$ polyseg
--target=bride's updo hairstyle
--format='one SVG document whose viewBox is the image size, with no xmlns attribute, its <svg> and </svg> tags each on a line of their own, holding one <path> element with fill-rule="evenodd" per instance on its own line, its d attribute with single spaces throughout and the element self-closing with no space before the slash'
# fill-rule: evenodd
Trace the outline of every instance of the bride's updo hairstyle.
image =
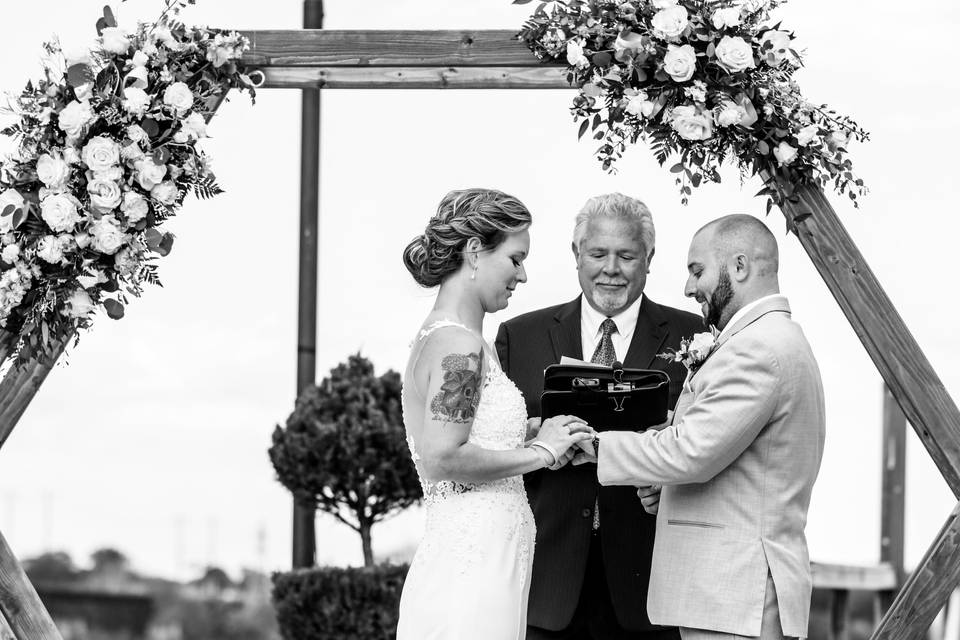
<svg viewBox="0 0 960 640">
<path fill-rule="evenodd" d="M 494 249 L 505 240 L 509 233 L 519 232 L 529 227 L 532 221 L 529 211 L 517 198 L 496 190 L 475 188 L 452 191 L 445 196 L 440 203 L 436 214 L 430 219 L 424 233 L 414 238 L 405 249 L 403 255 L 404 264 L 417 283 L 428 288 L 439 285 L 448 276 L 456 272 L 462 264 L 465 245 L 470 238 L 479 238 L 484 249 Z"/>
</svg>

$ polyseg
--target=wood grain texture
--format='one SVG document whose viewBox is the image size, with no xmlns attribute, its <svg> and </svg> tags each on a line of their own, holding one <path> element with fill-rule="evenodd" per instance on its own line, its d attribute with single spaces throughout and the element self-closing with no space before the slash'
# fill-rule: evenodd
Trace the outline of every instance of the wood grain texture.
<svg viewBox="0 0 960 640">
<path fill-rule="evenodd" d="M 540 67 L 306 67 L 261 67 L 265 78 L 262 88 L 376 89 L 571 89 L 566 79 L 565 68 L 545 65 Z"/>
<path fill-rule="evenodd" d="M 62 640 L 61 636 L 19 563 L 4 538 L 0 534 L 0 612 L 18 640 Z"/>
<path fill-rule="evenodd" d="M 814 588 L 828 590 L 856 590 L 877 591 L 893 589 L 897 586 L 896 575 L 892 566 L 888 563 L 882 563 L 872 566 L 856 566 L 827 564 L 812 562 L 811 567 Z"/>
<path fill-rule="evenodd" d="M 936 540 L 905 585 L 873 634 L 870 640 L 922 640 L 934 619 L 949 599 L 951 594 L 960 582 L 960 504 L 958 504 L 947 520 Z"/>
<path fill-rule="evenodd" d="M 955 495 L 960 498 L 960 412 L 931 365 L 844 227 L 821 189 L 805 187 L 798 191 L 800 203 L 784 205 L 783 212 L 789 221 L 795 221 L 797 236 L 905 414 Z"/>
<path fill-rule="evenodd" d="M 250 39 L 251 47 L 242 58 L 246 65 L 259 67 L 282 66 L 330 67 L 334 66 L 395 67 L 538 67 L 544 64 L 516 36 L 517 30 L 380 31 L 303 29 L 305 30 L 260 30 L 242 32 Z"/>
</svg>

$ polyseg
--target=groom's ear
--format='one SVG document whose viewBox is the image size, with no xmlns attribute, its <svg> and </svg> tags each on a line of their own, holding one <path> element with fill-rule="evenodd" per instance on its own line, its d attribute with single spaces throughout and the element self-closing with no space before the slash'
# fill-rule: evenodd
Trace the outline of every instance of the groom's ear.
<svg viewBox="0 0 960 640">
<path fill-rule="evenodd" d="M 734 278 L 738 281 L 744 281 L 749 275 L 751 266 L 750 261 L 746 255 L 741 253 L 734 256 L 733 255 Z"/>
</svg>

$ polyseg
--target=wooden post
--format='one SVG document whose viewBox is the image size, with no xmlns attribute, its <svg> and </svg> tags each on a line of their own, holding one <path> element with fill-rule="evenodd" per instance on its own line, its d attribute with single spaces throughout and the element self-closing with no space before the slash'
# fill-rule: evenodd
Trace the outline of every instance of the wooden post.
<svg viewBox="0 0 960 640">
<path fill-rule="evenodd" d="M 830 629 L 830 640 L 847 640 L 848 614 L 849 591 L 845 589 L 837 589 L 832 591 L 831 604 Z"/>
<path fill-rule="evenodd" d="M 786 203 L 783 212 L 788 221 L 795 225 L 797 236 L 875 364 L 884 380 L 955 495 L 960 498 L 960 412 L 841 222 L 821 189 L 816 187 L 803 187 L 797 191 L 799 204 Z"/>
<path fill-rule="evenodd" d="M 299 269 L 297 376 L 297 396 L 305 388 L 315 383 L 316 376 L 317 286 L 318 274 L 320 115 L 320 91 L 316 87 L 302 90 L 302 124 Z M 315 564 L 315 508 L 301 497 L 294 496 L 293 521 L 293 568 L 310 567 Z M 323 0 L 304 0 L 304 28 L 320 29 L 323 22 Z"/>
<path fill-rule="evenodd" d="M 881 531 L 880 561 L 891 565 L 896 573 L 898 589 L 905 579 L 904 561 L 905 535 L 905 475 L 906 419 L 888 387 L 883 387 L 883 431 L 882 476 Z M 895 596 L 895 591 L 884 591 L 879 593 L 881 614 L 889 608 Z"/>
<path fill-rule="evenodd" d="M 17 640 L 62 640 L 61 636 L 19 563 L 4 538 L 0 534 L 0 614 L 6 621 Z"/>
<path fill-rule="evenodd" d="M 872 635 L 870 640 L 923 640 L 927 630 L 948 600 L 960 581 L 960 503 L 958 503 L 920 564 L 910 577 Z"/>
</svg>

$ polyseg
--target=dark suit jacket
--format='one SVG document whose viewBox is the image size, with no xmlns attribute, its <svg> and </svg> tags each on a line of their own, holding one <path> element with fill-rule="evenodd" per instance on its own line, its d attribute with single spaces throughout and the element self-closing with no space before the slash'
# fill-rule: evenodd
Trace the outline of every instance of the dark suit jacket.
<svg viewBox="0 0 960 640">
<path fill-rule="evenodd" d="M 620 626 L 631 631 L 653 629 L 645 612 L 656 519 L 644 511 L 633 487 L 599 487 L 594 464 L 569 465 L 558 471 L 536 471 L 524 477 L 537 528 L 537 534 L 527 623 L 550 630 L 562 630 L 570 624 L 581 594 L 592 530 L 593 510 L 598 494 L 605 572 L 613 606 Z M 523 393 L 530 417 L 539 416 L 544 368 L 566 356 L 583 359 L 580 320 L 582 296 L 572 302 L 524 314 L 501 324 L 495 344 L 503 369 Z M 632 341 L 623 364 L 627 367 L 664 370 L 670 377 L 670 408 L 679 396 L 686 373 L 683 366 L 656 357 L 668 348 L 678 348 L 681 339 L 705 330 L 702 319 L 693 314 L 656 304 L 644 295 Z"/>
</svg>

